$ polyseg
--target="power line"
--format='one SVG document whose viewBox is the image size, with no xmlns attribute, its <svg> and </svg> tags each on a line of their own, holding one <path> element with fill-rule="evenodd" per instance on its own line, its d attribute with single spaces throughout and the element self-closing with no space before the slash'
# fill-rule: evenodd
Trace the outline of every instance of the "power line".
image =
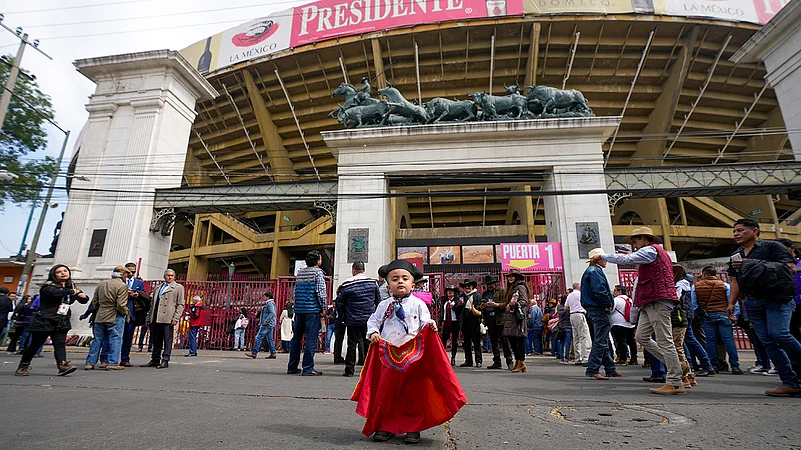
<svg viewBox="0 0 801 450">
<path fill-rule="evenodd" d="M 34 10 L 9 11 L 5 14 L 25 14 L 46 12 L 67 10 L 98 7 L 117 5 L 137 3 L 153 1 L 154 0 L 127 0 L 123 1 L 113 2 L 97 4 L 81 5 L 69 6 L 54 8 L 49 8 Z"/>
</svg>

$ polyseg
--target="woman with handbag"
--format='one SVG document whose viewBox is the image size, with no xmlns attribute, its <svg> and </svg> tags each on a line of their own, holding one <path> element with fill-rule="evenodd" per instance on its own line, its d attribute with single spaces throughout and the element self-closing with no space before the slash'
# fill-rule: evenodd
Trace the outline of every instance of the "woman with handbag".
<svg viewBox="0 0 801 450">
<path fill-rule="evenodd" d="M 529 289 L 525 282 L 524 277 L 517 269 L 512 269 L 506 274 L 507 282 L 509 287 L 506 292 L 505 301 L 507 305 L 504 319 L 503 336 L 508 341 L 514 355 L 515 365 L 509 370 L 514 373 L 526 372 L 525 355 L 525 339 L 527 336 L 526 315 L 526 309 L 529 299 Z"/>
<path fill-rule="evenodd" d="M 75 301 L 84 304 L 89 300 L 88 296 L 76 287 L 71 279 L 71 271 L 66 265 L 60 264 L 51 268 L 47 280 L 40 290 L 40 302 L 39 309 L 34 316 L 28 329 L 31 335 L 31 343 L 25 348 L 18 368 L 15 374 L 19 376 L 27 376 L 30 363 L 37 351 L 50 336 L 52 342 L 59 376 L 64 376 L 72 373 L 76 370 L 76 366 L 71 366 L 66 359 L 66 350 L 65 345 L 67 334 L 71 327 L 71 306 Z"/>
</svg>

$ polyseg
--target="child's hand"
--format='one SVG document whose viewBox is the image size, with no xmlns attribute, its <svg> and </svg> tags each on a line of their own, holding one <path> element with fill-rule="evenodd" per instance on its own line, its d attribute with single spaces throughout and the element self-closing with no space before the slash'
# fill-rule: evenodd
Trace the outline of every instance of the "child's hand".
<svg viewBox="0 0 801 450">
<path fill-rule="evenodd" d="M 380 337 L 378 333 L 372 333 L 370 336 L 370 340 L 371 344 L 378 344 L 380 340 Z"/>
<path fill-rule="evenodd" d="M 431 328 L 433 332 L 438 332 L 438 328 L 436 322 L 432 320 L 433 321 L 429 322 Z"/>
</svg>

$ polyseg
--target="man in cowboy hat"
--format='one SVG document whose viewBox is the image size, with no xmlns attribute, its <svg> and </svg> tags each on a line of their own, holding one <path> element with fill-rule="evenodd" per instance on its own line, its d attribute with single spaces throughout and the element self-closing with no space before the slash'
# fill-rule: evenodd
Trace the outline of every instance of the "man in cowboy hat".
<svg viewBox="0 0 801 450">
<path fill-rule="evenodd" d="M 641 227 L 636 229 L 623 241 L 632 245 L 635 251 L 628 255 L 614 254 L 605 254 L 595 255 L 590 261 L 595 263 L 601 260 L 621 265 L 638 265 L 638 275 L 635 289 L 634 306 L 639 307 L 640 311 L 636 333 L 636 341 L 646 350 L 665 364 L 667 368 L 667 384 L 659 388 L 650 389 L 652 393 L 664 395 L 686 394 L 681 380 L 682 371 L 672 334 L 671 313 L 678 300 L 673 279 L 672 261 L 669 254 L 660 246 L 662 240 L 653 234 L 653 229 L 646 227 Z M 655 341 L 651 335 L 657 336 Z"/>
<path fill-rule="evenodd" d="M 460 284 L 465 296 L 465 300 L 461 326 L 463 337 L 463 345 L 465 356 L 465 362 L 460 367 L 473 367 L 473 352 L 475 352 L 475 366 L 480 368 L 483 362 L 481 343 L 481 336 L 479 328 L 481 320 L 481 312 L 478 308 L 480 304 L 481 297 L 476 288 L 478 284 L 473 280 L 466 279 Z"/>
<path fill-rule="evenodd" d="M 484 323 L 487 327 L 487 332 L 489 337 L 493 355 L 493 364 L 487 367 L 487 369 L 502 369 L 500 357 L 499 340 L 502 344 L 503 352 L 508 368 L 512 366 L 511 350 L 508 343 L 502 336 L 504 321 L 504 314 L 506 305 L 505 296 L 505 290 L 498 286 L 498 279 L 491 274 L 487 274 L 484 279 L 485 288 L 479 308 L 483 314 Z"/>
<path fill-rule="evenodd" d="M 458 348 L 458 338 L 460 330 L 460 320 L 464 307 L 464 300 L 459 297 L 458 287 L 451 285 L 445 288 L 446 295 L 443 299 L 442 306 L 440 309 L 440 320 L 441 336 L 443 347 L 446 347 L 449 337 L 451 342 L 451 365 L 455 367 L 455 359 Z"/>
<path fill-rule="evenodd" d="M 594 248 L 589 253 L 589 266 L 582 275 L 581 284 L 581 303 L 593 325 L 594 335 L 592 341 L 592 346 L 586 371 L 586 375 L 597 380 L 607 380 L 611 377 L 619 377 L 622 375 L 616 369 L 609 343 L 609 337 L 611 330 L 611 313 L 614 306 L 614 298 L 607 279 L 603 269 L 608 263 L 602 259 L 591 259 L 596 255 L 605 254 L 602 248 Z M 602 366 L 605 371 L 605 375 L 599 374 Z"/>
</svg>

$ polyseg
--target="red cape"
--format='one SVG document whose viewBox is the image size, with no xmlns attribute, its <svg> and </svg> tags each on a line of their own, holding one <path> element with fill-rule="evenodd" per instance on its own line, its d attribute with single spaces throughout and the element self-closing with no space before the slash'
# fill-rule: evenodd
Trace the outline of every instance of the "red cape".
<svg viewBox="0 0 801 450">
<path fill-rule="evenodd" d="M 416 337 L 401 346 L 397 347 L 382 339 L 379 343 L 370 346 L 358 383 L 351 399 L 358 402 L 356 412 L 367 419 L 362 432 L 366 437 L 379 430 L 397 434 L 422 431 L 444 423 L 451 419 L 466 402 L 466 396 L 452 368 L 438 335 L 427 324 Z"/>
</svg>

